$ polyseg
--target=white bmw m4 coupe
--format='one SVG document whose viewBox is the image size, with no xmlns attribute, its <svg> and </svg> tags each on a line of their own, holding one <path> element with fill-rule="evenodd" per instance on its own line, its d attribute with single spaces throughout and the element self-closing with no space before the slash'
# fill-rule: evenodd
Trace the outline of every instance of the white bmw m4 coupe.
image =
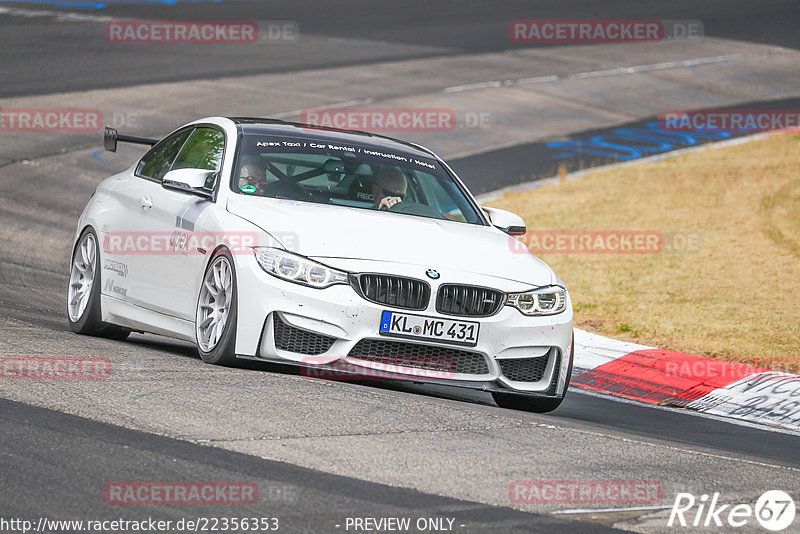
<svg viewBox="0 0 800 534">
<path fill-rule="evenodd" d="M 128 136 L 106 129 L 105 148 L 115 152 L 118 141 L 154 145 L 134 166 L 101 182 L 79 219 L 72 256 L 67 306 L 73 332 L 124 339 L 133 331 L 159 334 L 194 342 L 203 361 L 231 366 L 241 358 L 297 365 L 311 376 L 349 376 L 455 385 L 491 392 L 499 406 L 542 412 L 557 409 L 567 391 L 573 358 L 573 312 L 569 292 L 554 271 L 513 238 L 526 232 L 523 220 L 510 212 L 481 206 L 443 160 L 421 146 L 369 133 L 328 129 L 273 120 L 211 117 L 192 122 L 158 140 Z"/>
</svg>

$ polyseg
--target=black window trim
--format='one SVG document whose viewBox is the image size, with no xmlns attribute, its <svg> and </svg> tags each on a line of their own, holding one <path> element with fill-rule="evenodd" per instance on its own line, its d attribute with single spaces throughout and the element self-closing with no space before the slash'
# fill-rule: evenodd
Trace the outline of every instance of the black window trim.
<svg viewBox="0 0 800 534">
<path fill-rule="evenodd" d="M 458 176 L 443 159 L 435 155 L 431 155 L 441 164 L 445 171 L 451 178 L 456 186 L 461 192 L 476 212 L 483 225 L 491 227 L 493 226 L 483 210 L 471 193 L 466 187 Z"/>
<path fill-rule="evenodd" d="M 197 123 L 179 128 L 167 135 L 143 155 L 137 162 L 134 176 L 146 180 L 156 183 L 161 184 L 161 180 L 157 180 L 140 174 L 139 170 L 142 160 L 152 151 L 159 147 L 162 142 L 176 134 L 180 133 L 184 131 L 191 130 L 181 146 L 176 152 L 174 157 L 170 164 L 170 168 L 167 172 L 171 171 L 176 159 L 195 130 L 199 128 L 210 128 L 219 131 L 223 136 L 223 150 L 220 161 L 220 168 L 218 172 L 221 175 L 225 162 L 225 157 L 227 149 L 227 136 L 225 130 L 216 124 L 208 123 Z M 216 202 L 222 178 L 218 175 L 213 192 L 213 198 L 212 202 Z"/>
<path fill-rule="evenodd" d="M 175 160 L 193 131 L 196 125 L 182 127 L 172 132 L 164 137 L 149 150 L 138 160 L 134 174 L 134 176 L 156 183 L 161 183 L 161 180 L 160 180 L 140 174 L 141 167 L 143 167 L 142 162 L 149 154 L 157 149 L 169 138 L 185 131 L 189 131 L 189 133 L 180 147 L 175 153 L 174 159 L 170 162 L 170 171 Z"/>
</svg>

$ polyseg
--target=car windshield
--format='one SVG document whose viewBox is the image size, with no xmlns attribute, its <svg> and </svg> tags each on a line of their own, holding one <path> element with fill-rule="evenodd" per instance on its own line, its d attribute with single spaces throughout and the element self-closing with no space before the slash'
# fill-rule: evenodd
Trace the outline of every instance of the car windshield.
<svg viewBox="0 0 800 534">
<path fill-rule="evenodd" d="M 235 192 L 245 195 L 287 199 L 376 210 L 385 210 L 397 213 L 476 224 L 483 224 L 477 210 L 456 182 L 437 160 L 371 146 L 314 139 L 248 134 L 243 137 L 239 155 L 230 185 Z"/>
</svg>

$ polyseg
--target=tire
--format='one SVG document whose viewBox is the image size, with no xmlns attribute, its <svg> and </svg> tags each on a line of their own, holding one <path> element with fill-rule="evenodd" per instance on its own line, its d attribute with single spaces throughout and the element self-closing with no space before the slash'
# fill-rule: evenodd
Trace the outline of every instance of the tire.
<svg viewBox="0 0 800 534">
<path fill-rule="evenodd" d="M 235 269 L 230 251 L 222 250 L 213 256 L 206 269 L 198 298 L 195 326 L 195 333 L 198 352 L 202 360 L 208 363 L 234 367 L 237 363 L 235 352 L 235 339 L 237 320 L 237 285 Z"/>
<path fill-rule="evenodd" d="M 574 334 L 571 346 L 571 350 L 565 386 L 563 395 L 559 397 L 551 397 L 545 398 L 522 394 L 513 393 L 497 392 L 492 393 L 493 398 L 497 405 L 503 408 L 540 413 L 547 413 L 556 410 L 561 404 L 566 396 L 571 377 L 574 355 Z"/>
<path fill-rule="evenodd" d="M 67 290 L 67 312 L 70 328 L 73 332 L 84 335 L 103 337 L 116 340 L 125 340 L 130 334 L 132 330 L 102 322 L 102 315 L 100 298 L 101 286 L 101 271 L 99 267 L 99 246 L 97 236 L 92 228 L 87 228 L 83 232 L 77 242 L 71 258 L 69 284 Z"/>
</svg>

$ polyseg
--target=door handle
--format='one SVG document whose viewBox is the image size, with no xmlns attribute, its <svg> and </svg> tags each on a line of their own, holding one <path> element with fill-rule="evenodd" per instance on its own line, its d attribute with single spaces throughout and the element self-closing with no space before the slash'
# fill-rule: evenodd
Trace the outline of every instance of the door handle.
<svg viewBox="0 0 800 534">
<path fill-rule="evenodd" d="M 139 201 L 140 205 L 144 211 L 148 211 L 152 208 L 153 204 L 152 199 L 150 196 L 143 196 L 139 198 Z"/>
</svg>

